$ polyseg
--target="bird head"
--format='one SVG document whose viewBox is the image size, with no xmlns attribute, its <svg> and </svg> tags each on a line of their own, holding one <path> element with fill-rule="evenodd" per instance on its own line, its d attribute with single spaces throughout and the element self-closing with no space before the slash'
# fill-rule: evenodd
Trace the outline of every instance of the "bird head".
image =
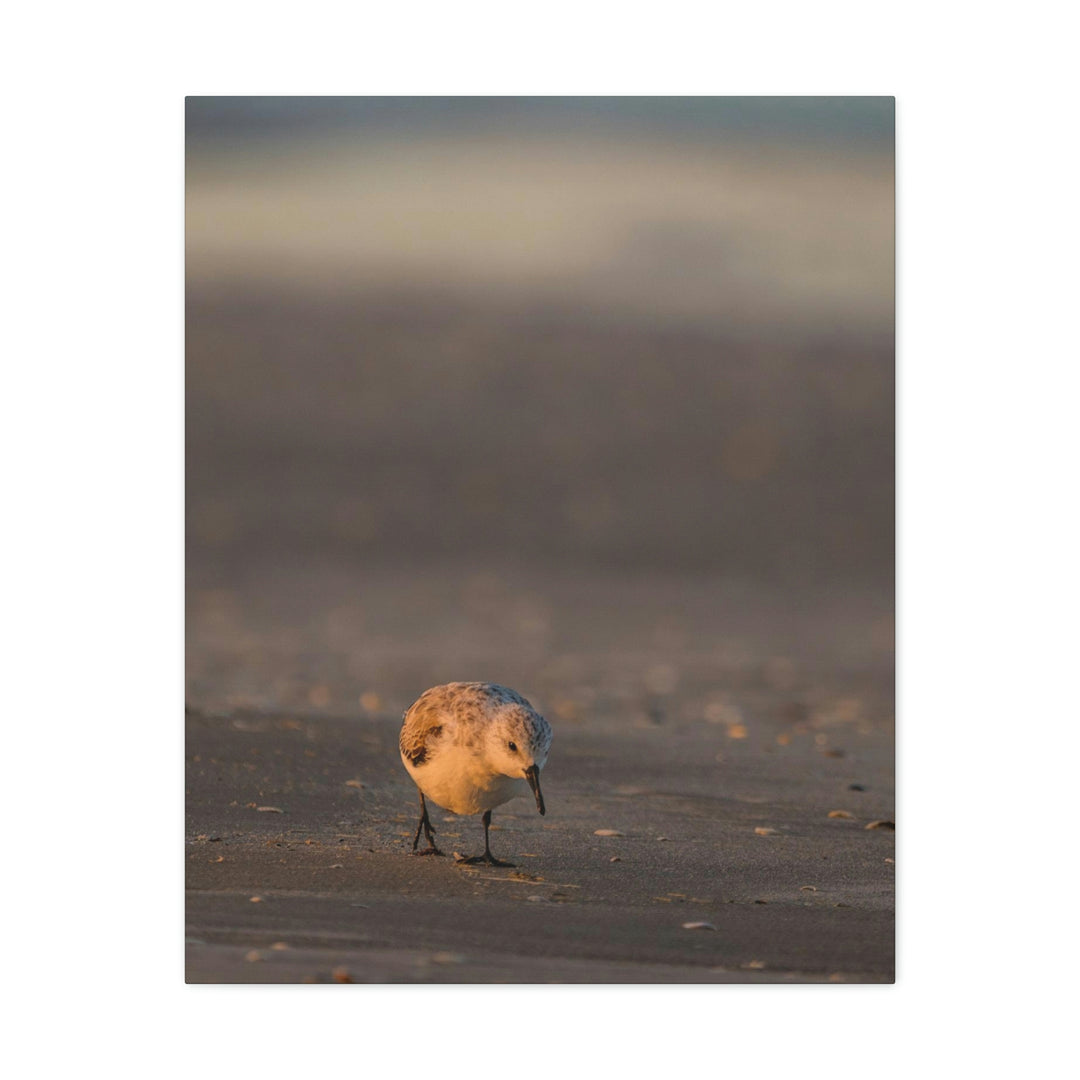
<svg viewBox="0 0 1080 1080">
<path fill-rule="evenodd" d="M 547 721 L 533 710 L 517 707 L 507 711 L 492 728 L 488 748 L 489 758 L 505 776 L 525 779 L 533 792 L 539 814 L 545 814 L 545 806 L 540 784 L 540 773 L 546 763 L 552 739 L 552 731 Z"/>
</svg>

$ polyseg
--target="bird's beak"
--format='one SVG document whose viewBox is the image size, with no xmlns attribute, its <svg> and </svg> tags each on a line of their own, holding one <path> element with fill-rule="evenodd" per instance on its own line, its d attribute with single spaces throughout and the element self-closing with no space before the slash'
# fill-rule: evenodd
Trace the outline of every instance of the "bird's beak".
<svg viewBox="0 0 1080 1080">
<path fill-rule="evenodd" d="M 534 794 L 538 810 L 541 815 L 545 815 L 545 805 L 539 781 L 539 768 L 534 764 L 525 770 L 525 776 Z"/>
</svg>

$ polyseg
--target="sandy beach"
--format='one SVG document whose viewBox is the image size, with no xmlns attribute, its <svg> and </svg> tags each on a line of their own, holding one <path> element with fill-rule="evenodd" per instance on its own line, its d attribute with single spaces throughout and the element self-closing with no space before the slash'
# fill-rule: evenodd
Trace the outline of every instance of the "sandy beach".
<svg viewBox="0 0 1080 1080">
<path fill-rule="evenodd" d="M 279 714 L 240 709 L 213 714 L 190 709 L 187 716 L 187 978 L 189 982 L 891 982 L 894 962 L 894 830 L 873 822 L 894 822 L 893 736 L 886 726 L 826 726 L 791 709 L 771 723 L 740 725 L 643 715 L 628 723 L 556 720 L 556 740 L 544 778 L 547 817 L 518 799 L 493 816 L 492 847 L 516 869 L 456 865 L 452 858 L 417 858 L 409 854 L 416 818 L 416 790 L 397 757 L 398 719 L 384 715 L 337 717 L 300 711 Z M 483 847 L 480 821 L 435 811 L 433 819 L 443 849 L 473 855 Z"/>
<path fill-rule="evenodd" d="M 727 99 L 188 101 L 186 212 L 186 770 L 187 976 L 190 982 L 891 982 L 894 971 L 894 830 L 874 822 L 894 822 L 894 558 L 893 105 L 890 98 L 761 102 Z M 396 751 L 401 712 L 433 684 L 492 680 L 524 694 L 551 723 L 556 736 L 542 782 L 548 815 L 521 799 L 495 812 L 491 846 L 513 871 L 409 856 L 418 797 Z M 440 845 L 471 855 L 483 849 L 482 824 L 435 811 Z"/>
</svg>

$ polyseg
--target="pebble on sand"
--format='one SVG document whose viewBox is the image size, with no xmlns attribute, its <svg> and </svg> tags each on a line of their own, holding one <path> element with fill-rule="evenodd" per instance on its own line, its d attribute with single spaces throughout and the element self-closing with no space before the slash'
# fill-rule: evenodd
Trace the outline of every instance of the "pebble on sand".
<svg viewBox="0 0 1080 1080">
<path fill-rule="evenodd" d="M 594 831 L 594 835 L 602 837 L 621 837 L 625 834 L 617 830 L 611 829 L 599 829 Z"/>
<path fill-rule="evenodd" d="M 716 927 L 711 923 L 703 921 L 696 921 L 692 922 L 687 922 L 682 924 L 682 928 L 690 930 L 708 930 L 715 931 Z"/>
</svg>

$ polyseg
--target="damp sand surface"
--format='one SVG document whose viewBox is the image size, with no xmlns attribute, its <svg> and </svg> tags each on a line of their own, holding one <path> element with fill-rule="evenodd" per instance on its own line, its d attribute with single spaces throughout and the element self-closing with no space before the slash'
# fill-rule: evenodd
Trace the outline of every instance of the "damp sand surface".
<svg viewBox="0 0 1080 1080">
<path fill-rule="evenodd" d="M 396 719 L 373 710 L 352 715 L 189 707 L 186 718 L 186 978 L 191 983 L 725 983 L 885 983 L 893 981 L 895 836 L 894 819 L 892 730 L 836 723 L 824 729 L 800 714 L 756 727 L 708 719 L 680 721 L 654 713 L 605 722 L 555 721 L 556 739 L 543 780 L 548 813 L 541 818 L 529 802 L 516 799 L 494 814 L 492 849 L 515 868 L 458 865 L 451 854 L 482 851 L 481 821 L 434 810 L 433 821 L 445 858 L 410 854 L 418 812 L 415 788 L 399 763 Z"/>
</svg>

